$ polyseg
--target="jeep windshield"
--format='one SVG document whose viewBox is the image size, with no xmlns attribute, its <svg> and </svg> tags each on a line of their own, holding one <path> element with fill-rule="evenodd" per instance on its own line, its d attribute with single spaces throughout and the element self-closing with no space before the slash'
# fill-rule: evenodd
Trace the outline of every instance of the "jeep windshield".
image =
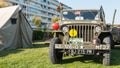
<svg viewBox="0 0 120 68">
<path fill-rule="evenodd" d="M 63 13 L 62 17 L 62 20 L 98 20 L 99 19 L 98 12 L 99 11 L 92 11 L 88 10 L 90 11 L 63 11 L 62 15 Z"/>
</svg>

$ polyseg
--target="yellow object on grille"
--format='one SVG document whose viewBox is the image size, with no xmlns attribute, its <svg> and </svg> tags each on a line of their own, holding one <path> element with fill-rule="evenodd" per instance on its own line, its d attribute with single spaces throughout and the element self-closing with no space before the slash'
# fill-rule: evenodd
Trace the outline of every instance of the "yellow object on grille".
<svg viewBox="0 0 120 68">
<path fill-rule="evenodd" d="M 77 30 L 73 29 L 72 28 L 69 32 L 69 34 L 72 38 L 73 37 L 77 36 Z"/>
</svg>

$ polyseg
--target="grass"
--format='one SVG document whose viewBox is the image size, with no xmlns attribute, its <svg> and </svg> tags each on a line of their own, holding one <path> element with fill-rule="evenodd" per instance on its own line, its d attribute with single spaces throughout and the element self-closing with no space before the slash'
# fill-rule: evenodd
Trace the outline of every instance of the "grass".
<svg viewBox="0 0 120 68">
<path fill-rule="evenodd" d="M 102 58 L 98 58 L 97 56 L 84 56 L 80 55 L 82 56 L 70 57 L 72 56 L 66 57 L 64 58 L 62 64 L 52 64 L 49 59 L 48 49 L 48 45 L 43 43 L 42 44 L 38 43 L 35 43 L 33 48 L 19 49 L 12 50 L 8 50 L 0 51 L 0 68 L 120 68 L 120 46 L 117 47 L 113 50 L 112 51 L 111 66 L 103 66 L 102 63 Z"/>
</svg>

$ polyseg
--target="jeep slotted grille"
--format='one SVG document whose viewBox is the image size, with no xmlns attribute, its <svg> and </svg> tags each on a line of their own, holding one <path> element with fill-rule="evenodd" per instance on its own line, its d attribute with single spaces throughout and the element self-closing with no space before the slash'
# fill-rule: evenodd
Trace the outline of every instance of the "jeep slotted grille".
<svg viewBox="0 0 120 68">
<path fill-rule="evenodd" d="M 77 30 L 77 36 L 74 37 L 76 38 L 83 38 L 84 43 L 85 42 L 89 42 L 94 38 L 95 34 L 95 25 L 68 25 L 69 29 L 69 30 L 73 29 Z"/>
</svg>

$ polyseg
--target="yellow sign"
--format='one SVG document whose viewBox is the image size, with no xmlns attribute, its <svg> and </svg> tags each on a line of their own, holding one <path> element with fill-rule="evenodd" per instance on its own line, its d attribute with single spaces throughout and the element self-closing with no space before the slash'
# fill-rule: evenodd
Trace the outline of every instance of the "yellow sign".
<svg viewBox="0 0 120 68">
<path fill-rule="evenodd" d="M 69 34 L 72 38 L 73 37 L 77 36 L 77 30 L 73 29 L 72 28 L 69 32 Z"/>
</svg>

